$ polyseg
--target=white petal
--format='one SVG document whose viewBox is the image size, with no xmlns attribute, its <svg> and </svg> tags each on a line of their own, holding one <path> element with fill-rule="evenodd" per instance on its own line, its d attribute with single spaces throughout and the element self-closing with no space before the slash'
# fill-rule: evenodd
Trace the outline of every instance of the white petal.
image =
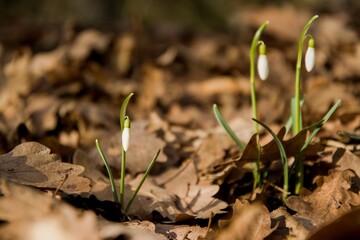
<svg viewBox="0 0 360 240">
<path fill-rule="evenodd" d="M 314 68 L 315 62 L 315 48 L 311 47 L 309 47 L 306 52 L 305 59 L 305 66 L 307 71 L 309 72 Z"/>
<path fill-rule="evenodd" d="M 122 135 L 122 145 L 125 152 L 127 151 L 129 146 L 130 140 L 130 128 L 124 128 Z"/>
<path fill-rule="evenodd" d="M 257 66 L 258 74 L 261 80 L 266 80 L 269 74 L 269 67 L 267 57 L 266 55 L 260 54 L 258 58 Z"/>
</svg>

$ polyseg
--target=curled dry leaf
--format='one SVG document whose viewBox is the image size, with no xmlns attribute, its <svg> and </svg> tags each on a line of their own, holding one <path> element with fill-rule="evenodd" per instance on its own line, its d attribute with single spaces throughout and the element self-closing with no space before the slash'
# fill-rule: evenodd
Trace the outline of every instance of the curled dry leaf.
<svg viewBox="0 0 360 240">
<path fill-rule="evenodd" d="M 286 204 L 288 207 L 297 212 L 296 216 L 299 221 L 301 218 L 301 224 L 310 229 L 324 224 L 350 211 L 352 207 L 360 205 L 360 198 L 359 194 L 351 191 L 350 189 L 352 185 L 352 180 L 356 175 L 351 170 L 337 171 L 330 171 L 330 176 L 320 177 L 317 181 L 317 187 L 314 192 L 307 193 L 299 196 L 291 196 L 287 199 Z"/>
<path fill-rule="evenodd" d="M 17 146 L 10 152 L 0 156 L 0 170 L 1 176 L 22 184 L 36 187 L 57 189 L 58 188 L 67 193 L 74 193 L 89 192 L 90 188 L 90 180 L 79 175 L 84 171 L 84 167 L 62 162 L 60 156 L 55 154 L 50 154 L 50 149 L 36 142 L 28 142 Z"/>
<path fill-rule="evenodd" d="M 251 205 L 247 202 L 243 203 L 237 200 L 233 207 L 233 214 L 232 218 L 228 221 L 225 227 L 219 231 L 219 234 L 216 239 L 223 240 L 236 240 L 247 239 L 258 240 L 263 239 L 269 235 L 272 231 L 271 226 L 270 213 L 264 205 Z"/>
<path fill-rule="evenodd" d="M 309 233 L 309 230 L 307 229 L 302 225 L 291 215 L 290 215 L 284 207 L 279 207 L 279 208 L 275 210 L 270 213 L 272 224 L 273 225 L 277 224 L 278 226 L 274 231 L 269 237 L 269 239 L 277 239 L 298 240 L 302 240 L 306 239 Z"/>
<path fill-rule="evenodd" d="M 337 148 L 333 154 L 332 159 L 333 164 L 336 170 L 343 170 L 350 169 L 352 170 L 357 174 L 355 175 L 360 176 L 360 158 L 348 150 L 341 148 Z"/>
<path fill-rule="evenodd" d="M 0 239 L 25 240 L 61 239 L 78 240 L 96 240 L 100 239 L 97 229 L 96 222 L 96 218 L 94 214 L 88 211 L 84 212 L 80 212 L 72 207 L 46 195 L 36 190 L 10 182 L 6 182 L 3 178 L 0 183 L 0 191 L 3 195 L 0 199 L 0 220 L 9 222 L 5 225 L 2 225 L 0 229 Z"/>
</svg>

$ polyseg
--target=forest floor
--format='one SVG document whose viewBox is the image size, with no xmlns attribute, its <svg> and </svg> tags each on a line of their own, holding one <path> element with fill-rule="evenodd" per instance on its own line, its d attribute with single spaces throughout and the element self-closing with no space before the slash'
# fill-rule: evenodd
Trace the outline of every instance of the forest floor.
<svg viewBox="0 0 360 240">
<path fill-rule="evenodd" d="M 303 154 L 302 158 L 305 173 L 304 186 L 299 195 L 294 194 L 294 159 L 309 136 L 309 131 L 304 131 L 295 136 L 282 130 L 290 115 L 290 103 L 295 91 L 295 69 L 299 33 L 313 14 L 288 7 L 268 7 L 243 12 L 233 20 L 237 31 L 212 32 L 191 30 L 166 25 L 148 29 L 138 25 L 117 32 L 101 29 L 77 29 L 68 24 L 59 31 L 48 29 L 28 45 L 14 42 L 1 47 L 0 124 L 0 239 L 11 239 L 227 239 L 353 239 L 360 236 L 360 209 L 360 48 L 359 29 L 355 29 L 345 14 L 322 14 L 309 30 L 316 42 L 316 61 L 314 70 L 309 73 L 301 69 L 301 82 L 303 99 L 302 112 L 304 127 L 320 121 L 337 100 L 341 100 L 341 105 L 324 125 Z M 260 127 L 260 135 L 254 135 L 250 98 L 249 59 L 250 44 L 255 31 L 266 19 L 271 21 L 260 38 L 266 43 L 270 70 L 267 81 L 256 80 L 256 89 L 259 120 L 268 125 L 280 138 L 288 158 L 290 175 L 289 193 L 283 189 L 283 169 L 278 148 L 271 134 Z M 126 216 L 119 203 L 114 202 L 109 180 L 103 163 L 94 144 L 97 138 L 112 169 L 117 187 L 120 183 L 121 145 L 119 111 L 124 97 L 133 92 L 127 111 L 132 121 L 130 146 L 127 152 L 125 198 L 127 202 L 157 150 L 162 149 L 160 156 Z M 213 104 L 217 104 L 237 136 L 247 146 L 242 152 L 217 122 L 212 110 Z M 259 156 L 262 170 L 267 172 L 259 188 L 253 189 L 252 165 Z M 287 193 L 287 200 L 282 200 L 283 193 Z"/>
</svg>

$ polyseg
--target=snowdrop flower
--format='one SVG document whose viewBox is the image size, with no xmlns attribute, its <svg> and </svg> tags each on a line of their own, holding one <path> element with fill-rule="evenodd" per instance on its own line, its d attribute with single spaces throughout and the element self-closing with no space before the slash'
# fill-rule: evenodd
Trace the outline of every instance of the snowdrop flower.
<svg viewBox="0 0 360 240">
<path fill-rule="evenodd" d="M 261 80 L 266 80 L 269 74 L 269 67 L 267 58 L 266 53 L 266 47 L 264 43 L 261 43 L 259 47 L 259 55 L 257 65 L 258 74 Z"/>
<path fill-rule="evenodd" d="M 315 62 L 315 42 L 313 38 L 309 39 L 308 48 L 306 52 L 305 59 L 305 66 L 307 71 L 309 72 L 314 68 Z"/>
<path fill-rule="evenodd" d="M 124 128 L 122 134 L 122 142 L 123 150 L 126 152 L 128 150 L 130 141 L 130 119 L 127 115 L 124 120 Z"/>
</svg>

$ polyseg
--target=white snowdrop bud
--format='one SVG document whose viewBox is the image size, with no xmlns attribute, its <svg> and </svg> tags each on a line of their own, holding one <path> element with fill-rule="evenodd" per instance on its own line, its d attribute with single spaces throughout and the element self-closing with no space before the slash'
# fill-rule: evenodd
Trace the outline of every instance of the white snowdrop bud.
<svg viewBox="0 0 360 240">
<path fill-rule="evenodd" d="M 305 59 L 305 66 L 307 71 L 309 72 L 314 68 L 315 62 L 315 43 L 314 39 L 311 38 L 309 41 L 308 46 L 308 48 L 306 52 Z"/>
<path fill-rule="evenodd" d="M 258 74 L 261 80 L 266 80 L 269 74 L 269 66 L 266 54 L 266 48 L 265 44 L 262 43 L 259 48 L 259 55 L 257 65 Z"/>
<path fill-rule="evenodd" d="M 130 119 L 127 115 L 124 120 L 124 128 L 122 134 L 122 146 L 124 151 L 126 152 L 128 150 L 130 142 Z"/>
</svg>

